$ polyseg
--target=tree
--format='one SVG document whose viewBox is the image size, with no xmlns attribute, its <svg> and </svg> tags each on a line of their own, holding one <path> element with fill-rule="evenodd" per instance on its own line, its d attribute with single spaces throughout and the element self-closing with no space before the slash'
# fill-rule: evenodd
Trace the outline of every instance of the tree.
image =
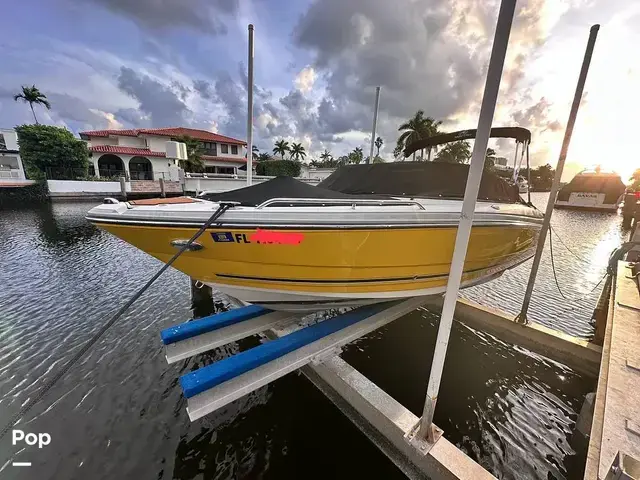
<svg viewBox="0 0 640 480">
<path fill-rule="evenodd" d="M 377 149 L 377 151 L 376 156 L 379 157 L 380 148 L 383 146 L 383 140 L 379 135 L 375 140 L 374 144 Z"/>
<path fill-rule="evenodd" d="M 402 157 L 403 157 L 402 150 L 403 152 L 403 146 L 399 144 L 397 144 L 393 151 L 393 155 L 396 160 Z"/>
<path fill-rule="evenodd" d="M 347 162 L 351 164 L 358 164 L 362 162 L 363 158 L 363 149 L 360 147 L 356 147 L 353 151 L 349 153 L 347 158 L 348 158 Z"/>
<path fill-rule="evenodd" d="M 532 191 L 550 191 L 555 174 L 555 170 L 551 165 L 547 164 L 531 170 L 530 175 L 531 184 L 530 186 Z M 526 168 L 522 170 L 526 173 Z M 525 174 L 523 172 L 523 177 Z"/>
<path fill-rule="evenodd" d="M 267 161 L 271 159 L 271 157 L 268 153 L 264 152 L 258 155 L 257 161 L 262 162 Z"/>
<path fill-rule="evenodd" d="M 86 143 L 75 138 L 73 134 L 67 129 L 58 127 L 41 125 L 22 125 L 16 127 L 20 149 L 20 153 L 28 177 L 33 180 L 45 180 L 48 168 L 71 178 L 85 176 L 89 163 L 89 153 Z M 78 176 L 78 170 L 85 170 Z"/>
<path fill-rule="evenodd" d="M 325 149 L 323 153 L 320 155 L 320 159 L 324 162 L 327 162 L 328 160 L 333 158 L 331 153 L 329 151 Z"/>
<path fill-rule="evenodd" d="M 399 126 L 398 130 L 403 132 L 398 139 L 396 148 L 400 147 L 403 150 L 409 145 L 421 139 L 428 138 L 438 134 L 438 127 L 441 125 L 442 121 L 437 121 L 431 117 L 424 117 L 424 110 L 420 110 L 410 119 Z M 415 162 L 415 151 L 413 154 L 413 159 Z"/>
<path fill-rule="evenodd" d="M 281 155 L 281 156 L 284 161 L 284 156 L 289 150 L 289 143 L 283 139 L 274 143 L 273 153 Z"/>
<path fill-rule="evenodd" d="M 34 85 L 31 87 L 25 86 L 21 86 L 22 92 L 19 94 L 14 95 L 14 101 L 22 100 L 24 102 L 29 103 L 34 119 L 36 126 L 38 122 L 33 105 L 36 104 L 43 105 L 46 109 L 51 110 L 51 105 L 47 98 L 44 94 L 40 92 L 38 88 Z"/>
<path fill-rule="evenodd" d="M 456 163 L 467 163 L 471 156 L 470 144 L 466 141 L 457 141 L 445 145 L 436 156 L 435 161 L 439 162 Z"/>
<path fill-rule="evenodd" d="M 635 191 L 636 191 L 640 190 L 640 169 L 636 169 L 628 180 L 632 182 L 630 187 Z"/>
<path fill-rule="evenodd" d="M 306 152 L 304 146 L 303 147 L 301 143 L 292 143 L 290 150 L 290 158 L 298 161 L 303 160 L 306 156 Z"/>
<path fill-rule="evenodd" d="M 187 160 L 180 160 L 179 165 L 187 172 L 200 172 L 204 171 L 204 160 L 202 159 L 203 151 L 202 145 L 200 141 L 192 137 L 186 135 L 184 136 L 175 137 L 175 141 L 185 143 L 187 151 Z"/>
<path fill-rule="evenodd" d="M 259 156 L 259 152 L 260 154 L 258 147 L 254 145 L 252 145 L 252 156 L 253 160 L 258 160 Z"/>
<path fill-rule="evenodd" d="M 385 163 L 385 161 L 378 155 L 376 155 L 372 162 L 374 164 L 381 163 Z"/>
<path fill-rule="evenodd" d="M 286 176 L 297 177 L 300 175 L 301 167 L 301 163 L 291 160 L 275 160 L 267 162 L 261 162 L 256 165 L 256 175 L 277 176 Z"/>
</svg>

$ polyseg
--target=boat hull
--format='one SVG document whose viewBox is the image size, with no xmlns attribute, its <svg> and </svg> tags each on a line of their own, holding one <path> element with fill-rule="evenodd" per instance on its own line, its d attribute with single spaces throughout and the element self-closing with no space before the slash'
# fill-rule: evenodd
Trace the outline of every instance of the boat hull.
<svg viewBox="0 0 640 480">
<path fill-rule="evenodd" d="M 457 226 L 376 228 L 296 228 L 269 230 L 269 237 L 257 227 L 247 228 L 226 227 L 222 225 L 208 230 L 196 241 L 202 249 L 183 253 L 173 266 L 193 278 L 240 300 L 278 310 L 311 311 L 344 306 L 354 306 L 416 296 L 442 294 L 446 288 L 457 228 Z M 485 282 L 499 275 L 505 270 L 525 261 L 533 255 L 540 227 L 539 223 L 518 223 L 509 225 L 473 226 L 464 268 L 463 287 Z M 198 230 L 194 227 L 155 226 L 97 223 L 102 228 L 166 263 L 177 251 L 172 242 L 188 239 Z"/>
</svg>

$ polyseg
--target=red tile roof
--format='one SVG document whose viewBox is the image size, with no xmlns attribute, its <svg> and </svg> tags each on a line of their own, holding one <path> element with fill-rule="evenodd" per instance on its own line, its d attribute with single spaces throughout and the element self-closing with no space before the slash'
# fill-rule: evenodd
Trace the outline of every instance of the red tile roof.
<svg viewBox="0 0 640 480">
<path fill-rule="evenodd" d="M 230 137 L 214 133 L 204 130 L 181 127 L 172 127 L 168 128 L 146 129 L 110 130 L 101 130 L 80 132 L 81 138 L 86 139 L 90 137 L 107 137 L 111 135 L 130 136 L 138 137 L 140 134 L 166 136 L 170 137 L 187 136 L 203 141 L 216 142 L 231 144 L 246 145 L 246 142 Z"/>
<path fill-rule="evenodd" d="M 122 154 L 126 155 L 154 157 L 164 157 L 166 156 L 164 152 L 154 152 L 148 149 L 142 148 L 125 147 L 121 146 L 102 145 L 90 146 L 89 150 L 93 152 L 104 153 Z"/>
<path fill-rule="evenodd" d="M 247 161 L 247 159 L 243 157 L 226 157 L 216 156 L 202 155 L 202 159 L 205 160 L 218 161 L 229 162 L 240 163 L 245 164 Z"/>
</svg>

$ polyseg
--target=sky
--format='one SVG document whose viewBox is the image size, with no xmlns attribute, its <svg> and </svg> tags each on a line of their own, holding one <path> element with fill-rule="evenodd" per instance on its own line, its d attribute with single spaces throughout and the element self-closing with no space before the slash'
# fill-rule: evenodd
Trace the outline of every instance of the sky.
<svg viewBox="0 0 640 480">
<path fill-rule="evenodd" d="M 51 111 L 36 106 L 39 122 L 66 127 L 75 133 L 92 129 L 181 126 L 205 129 L 238 138 L 246 139 L 247 65 L 247 24 L 255 24 L 254 141 L 261 151 L 271 151 L 275 140 L 301 141 L 313 159 L 326 149 L 337 157 L 359 146 L 368 152 L 376 85 L 382 87 L 377 133 L 384 141 L 380 156 L 391 162 L 400 124 L 420 109 L 443 124 L 445 132 L 476 127 L 499 4 L 493 0 L 224 0 L 25 0 L 11 3 L 11 21 L 4 22 L 0 50 L 0 127 L 7 128 L 33 121 L 29 107 L 12 99 L 22 85 L 35 85 L 51 100 Z M 557 161 L 591 24 L 598 22 L 601 26 L 562 180 L 568 180 L 583 167 L 598 164 L 618 171 L 625 180 L 640 163 L 640 156 L 635 155 L 636 112 L 640 111 L 638 84 L 640 77 L 640 3 L 628 0 L 518 0 L 493 126 L 521 126 L 532 130 L 531 162 L 535 166 Z M 492 140 L 490 144 L 502 156 L 513 159 L 516 145 L 506 140 Z"/>
</svg>

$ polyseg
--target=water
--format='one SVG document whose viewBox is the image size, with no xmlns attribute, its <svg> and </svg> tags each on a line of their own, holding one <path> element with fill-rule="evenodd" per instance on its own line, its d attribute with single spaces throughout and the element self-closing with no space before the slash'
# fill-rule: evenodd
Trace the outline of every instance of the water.
<svg viewBox="0 0 640 480">
<path fill-rule="evenodd" d="M 166 364 L 157 332 L 169 325 L 230 307 L 227 298 L 216 297 L 213 304 L 191 304 L 188 278 L 169 269 L 81 362 L 73 368 L 18 425 L 26 431 L 51 433 L 52 443 L 43 449 L 14 447 L 6 436 L 0 446 L 0 479 L 105 479 L 360 478 L 402 479 L 403 475 L 305 379 L 293 373 L 201 420 L 190 424 L 177 380 L 179 375 L 259 343 L 254 337 L 170 367 Z M 127 297 L 161 265 L 158 261 L 89 225 L 83 217 L 92 204 L 58 204 L 0 212 L 0 426 L 37 392 L 43 377 L 48 379 Z M 594 381 L 535 354 L 455 323 L 435 420 L 445 431 L 445 436 L 496 475 L 505 478 L 579 478 L 585 454 L 570 434 L 585 394 L 595 388 Z M 347 349 L 342 356 L 415 413 L 420 415 L 436 331 L 437 315 L 421 309 L 359 341 Z M 557 211 L 553 223 L 567 245 L 579 255 L 594 260 L 586 269 L 556 241 L 559 277 L 571 295 L 584 294 L 600 277 L 610 250 L 622 237 L 618 217 Z M 588 320 L 598 292 L 573 305 L 559 298 L 550 280 L 549 264 L 544 259 L 530 314 L 534 320 L 585 338 L 593 331 Z M 467 297 L 517 313 L 528 273 L 526 264 L 490 284 L 465 291 Z M 31 461 L 32 467 L 11 466 L 12 461 Z M 536 195 L 536 204 L 544 203 L 544 195 Z"/>
</svg>

